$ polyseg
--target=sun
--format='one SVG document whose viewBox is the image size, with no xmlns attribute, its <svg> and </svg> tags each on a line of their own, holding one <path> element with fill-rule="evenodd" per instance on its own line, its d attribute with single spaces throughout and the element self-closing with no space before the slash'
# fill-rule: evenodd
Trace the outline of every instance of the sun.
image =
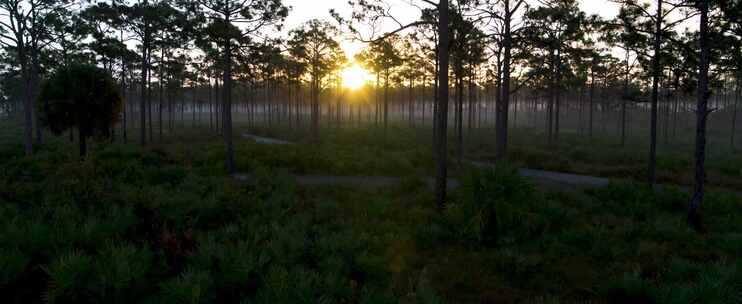
<svg viewBox="0 0 742 304">
<path fill-rule="evenodd" d="M 340 75 L 342 79 L 343 86 L 349 89 L 355 90 L 363 87 L 372 78 L 370 74 L 358 64 L 355 63 L 341 71 Z"/>
</svg>

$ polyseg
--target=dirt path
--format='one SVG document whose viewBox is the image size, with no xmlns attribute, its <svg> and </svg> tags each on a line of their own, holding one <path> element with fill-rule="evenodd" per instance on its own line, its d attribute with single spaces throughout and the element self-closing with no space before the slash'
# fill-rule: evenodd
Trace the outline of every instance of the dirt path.
<svg viewBox="0 0 742 304">
<path fill-rule="evenodd" d="M 288 175 L 296 180 L 297 184 L 304 186 L 314 187 L 323 186 L 342 186 L 366 188 L 381 188 L 394 187 L 399 185 L 406 179 L 401 177 L 369 176 L 341 176 L 319 175 Z M 249 182 L 252 177 L 248 174 L 236 174 L 232 176 L 237 180 L 243 182 Z M 458 188 L 460 184 L 456 179 L 448 179 L 448 188 L 451 190 Z M 423 180 L 432 190 L 434 183 L 434 178 L 423 178 Z"/>
<path fill-rule="evenodd" d="M 290 145 L 294 144 L 292 142 L 276 139 L 258 136 L 250 134 L 243 134 L 242 136 L 245 138 L 251 139 L 255 141 L 260 144 L 277 145 Z"/>
<path fill-rule="evenodd" d="M 530 169 L 519 169 L 519 175 L 530 178 L 540 185 L 551 188 L 560 189 L 566 186 L 571 187 L 599 187 L 608 185 L 611 181 L 606 178 L 588 176 L 556 172 Z M 387 187 L 397 185 L 402 181 L 402 178 L 396 177 L 370 176 L 338 176 L 316 175 L 293 175 L 299 184 L 307 186 L 316 186 L 339 185 L 370 187 Z M 292 142 L 248 134 L 243 134 L 243 137 L 254 140 L 259 144 L 274 145 L 289 145 L 293 144 Z M 488 163 L 473 161 L 467 161 L 477 167 L 486 168 L 494 166 Z M 449 188 L 458 188 L 459 182 L 453 179 L 449 179 Z M 238 179 L 248 180 L 250 176 L 242 174 L 234 177 Z M 425 178 L 426 182 L 432 186 L 433 182 L 433 178 Z"/>
<path fill-rule="evenodd" d="M 597 187 L 603 187 L 610 184 L 611 179 L 607 178 L 550 171 L 521 168 L 519 174 L 532 180 L 538 185 L 545 188 L 553 190 L 575 189 Z M 358 187 L 375 188 L 392 187 L 400 184 L 404 179 L 400 177 L 368 176 L 340 176 L 318 175 L 291 175 L 296 179 L 298 184 L 305 186 L 328 186 L 337 185 Z M 249 134 L 243 134 L 243 137 L 255 140 L 257 143 L 271 145 L 290 145 L 295 143 L 287 141 L 276 139 L 257 136 Z M 491 168 L 495 164 L 476 161 L 466 160 L 475 167 L 484 168 Z M 454 179 L 448 179 L 448 189 L 455 189 L 459 187 L 461 183 Z M 236 174 L 235 178 L 242 181 L 249 181 L 249 175 L 243 174 Z M 432 188 L 434 184 L 434 179 L 426 176 L 425 182 Z M 734 192 L 738 197 L 742 198 L 742 192 Z M 688 187 L 681 187 L 681 190 L 689 192 Z M 663 185 L 657 185 L 658 190 L 662 189 Z"/>
</svg>

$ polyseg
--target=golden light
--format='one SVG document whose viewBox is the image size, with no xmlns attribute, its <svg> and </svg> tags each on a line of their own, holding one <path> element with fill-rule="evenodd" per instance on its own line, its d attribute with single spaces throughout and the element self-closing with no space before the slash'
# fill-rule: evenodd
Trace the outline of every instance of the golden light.
<svg viewBox="0 0 742 304">
<path fill-rule="evenodd" d="M 340 74 L 342 81 L 344 87 L 355 90 L 361 88 L 369 82 L 372 77 L 366 70 L 356 63 L 344 69 Z"/>
</svg>

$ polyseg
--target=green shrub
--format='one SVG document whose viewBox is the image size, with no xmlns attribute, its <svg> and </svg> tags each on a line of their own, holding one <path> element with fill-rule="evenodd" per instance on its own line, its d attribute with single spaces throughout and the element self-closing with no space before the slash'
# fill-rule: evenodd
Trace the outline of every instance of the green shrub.
<svg viewBox="0 0 742 304">
<path fill-rule="evenodd" d="M 137 247 L 130 244 L 115 244 L 109 241 L 98 255 L 95 264 L 95 280 L 101 287 L 102 298 L 108 301 L 125 297 L 132 300 L 143 295 L 135 293 L 138 291 L 147 290 L 146 278 L 151 270 L 153 262 L 153 254 L 146 249 Z"/>
<path fill-rule="evenodd" d="M 204 270 L 190 268 L 182 272 L 178 277 L 168 280 L 160 285 L 162 298 L 160 303 L 174 303 L 172 304 L 188 303 L 193 304 L 210 302 L 213 296 L 212 292 L 213 284 L 212 278 L 209 272 Z"/>
<path fill-rule="evenodd" d="M 461 238 L 481 242 L 494 242 L 509 236 L 512 237 L 527 232 L 526 223 L 530 215 L 524 210 L 533 198 L 533 185 L 526 179 L 520 176 L 514 168 L 502 165 L 492 170 L 474 170 L 470 176 L 464 180 L 462 189 L 463 195 L 461 202 L 449 206 L 447 213 L 452 225 Z"/>
<path fill-rule="evenodd" d="M 0 249 L 0 287 L 4 287 L 18 278 L 26 270 L 29 265 L 29 258 L 17 249 Z"/>
<path fill-rule="evenodd" d="M 647 281 L 640 277 L 639 273 L 625 273 L 608 281 L 603 292 L 607 300 L 611 303 L 653 303 L 651 287 Z"/>
<path fill-rule="evenodd" d="M 80 301 L 84 301 L 89 297 L 91 292 L 90 287 L 94 267 L 94 263 L 91 257 L 77 251 L 73 251 L 61 256 L 49 266 L 43 268 L 49 277 L 49 284 L 45 295 L 46 299 L 49 303 L 55 303 L 59 302 L 68 303 L 74 303 Z"/>
</svg>

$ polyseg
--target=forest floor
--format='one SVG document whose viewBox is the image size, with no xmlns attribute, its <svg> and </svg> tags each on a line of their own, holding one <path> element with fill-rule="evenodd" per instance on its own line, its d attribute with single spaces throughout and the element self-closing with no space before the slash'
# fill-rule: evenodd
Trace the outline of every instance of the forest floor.
<svg viewBox="0 0 742 304">
<path fill-rule="evenodd" d="M 536 169 L 527 167 L 519 169 L 518 173 L 537 182 L 540 186 L 552 189 L 560 189 L 560 187 L 576 188 L 608 185 L 612 180 L 619 181 L 631 181 L 640 182 L 642 173 L 636 172 L 636 165 L 626 165 L 627 160 L 637 159 L 635 151 L 621 149 L 629 159 L 624 159 L 622 163 L 606 164 L 596 164 L 594 160 L 587 162 L 577 159 L 565 159 L 559 155 L 550 156 L 542 155 L 543 159 L 534 162 L 529 154 L 534 154 L 534 152 L 513 155 L 514 163 L 523 166 L 533 163 L 534 167 L 554 168 L 558 171 Z M 742 159 L 737 155 L 726 153 L 732 156 L 730 160 L 726 157 L 721 159 L 721 168 L 718 160 L 711 160 L 710 172 L 712 176 L 709 188 L 717 191 L 728 192 L 742 197 L 742 193 L 736 185 L 742 183 Z M 383 186 L 399 182 L 401 178 L 385 176 L 295 175 L 299 182 L 307 185 L 316 184 L 353 184 L 359 186 L 370 185 Z M 656 185 L 657 189 L 662 189 L 668 187 L 679 187 L 685 191 L 690 191 L 690 183 L 679 167 L 684 165 L 687 161 L 675 155 L 665 155 L 659 155 L 659 180 L 665 183 Z M 258 144 L 276 145 L 292 145 L 297 143 L 285 140 L 243 133 L 242 137 L 253 140 Z M 473 149 L 471 153 L 486 160 L 477 160 L 467 159 L 465 163 L 478 167 L 493 167 L 495 162 L 487 161 L 491 152 L 483 153 L 484 148 Z M 554 166 L 542 162 L 555 157 L 563 159 L 565 163 Z M 588 157 L 599 160 L 604 156 L 607 162 L 616 157 L 611 154 L 603 156 L 599 154 Z M 581 153 L 599 153 L 588 150 L 578 152 L 571 152 L 568 157 L 579 158 Z M 604 172 L 606 176 L 593 176 L 579 173 Z M 719 174 L 723 176 L 720 187 L 717 182 Z M 452 178 L 453 188 L 458 187 L 458 182 Z M 432 185 L 432 180 L 426 177 L 427 182 Z M 516 146 L 517 151 L 522 151 L 522 147 Z M 336 139 L 340 145 L 344 142 Z M 569 163 L 578 163 L 570 167 Z M 475 146 L 483 144 L 474 142 Z M 627 174 L 630 170 L 633 174 Z"/>
<path fill-rule="evenodd" d="M 742 202 L 735 196 L 719 192 L 709 193 L 704 209 L 705 232 L 699 234 L 687 228 L 684 219 L 688 195 L 673 187 L 659 193 L 631 182 L 614 182 L 604 187 L 565 191 L 533 187 L 533 181 L 505 165 L 493 170 L 451 164 L 451 174 L 461 185 L 451 191 L 444 211 L 437 209 L 424 176 L 430 176 L 432 157 L 424 144 L 411 144 L 407 136 L 383 138 L 373 131 L 332 132 L 320 145 L 307 145 L 290 137 L 262 134 L 294 141 L 297 145 L 266 145 L 247 140 L 235 140 L 237 171 L 250 173 L 250 180 L 240 183 L 224 173 L 224 146 L 211 131 L 181 129 L 143 148 L 133 144 L 92 143 L 89 156 L 80 160 L 75 147 L 64 138 L 51 138 L 30 157 L 23 157 L 20 136 L 2 128 L 0 149 L 0 297 L 7 303 L 125 303 L 444 303 L 742 303 Z M 394 183 L 383 187 L 356 187 L 344 185 L 303 185 L 292 175 L 359 176 L 394 176 Z"/>
<path fill-rule="evenodd" d="M 607 186 L 611 181 L 607 178 L 597 177 L 559 172 L 520 168 L 517 172 L 522 176 L 530 178 L 537 182 L 540 186 L 558 189 L 565 187 L 578 188 L 596 186 Z M 320 175 L 291 175 L 300 184 L 306 186 L 330 186 L 337 185 L 371 187 L 389 187 L 401 184 L 404 179 L 401 177 L 377 176 L 342 176 Z M 254 141 L 259 144 L 272 145 L 292 145 L 296 143 L 283 140 L 259 136 L 251 134 L 242 134 L 243 137 Z M 494 164 L 467 160 L 468 163 L 476 167 L 485 168 L 494 167 Z M 447 184 L 450 189 L 455 189 L 459 187 L 461 183 L 454 179 L 449 179 Z M 236 174 L 235 178 L 242 181 L 247 181 L 251 177 L 247 174 Z M 422 179 L 432 188 L 434 184 L 434 178 L 426 177 Z"/>
</svg>

